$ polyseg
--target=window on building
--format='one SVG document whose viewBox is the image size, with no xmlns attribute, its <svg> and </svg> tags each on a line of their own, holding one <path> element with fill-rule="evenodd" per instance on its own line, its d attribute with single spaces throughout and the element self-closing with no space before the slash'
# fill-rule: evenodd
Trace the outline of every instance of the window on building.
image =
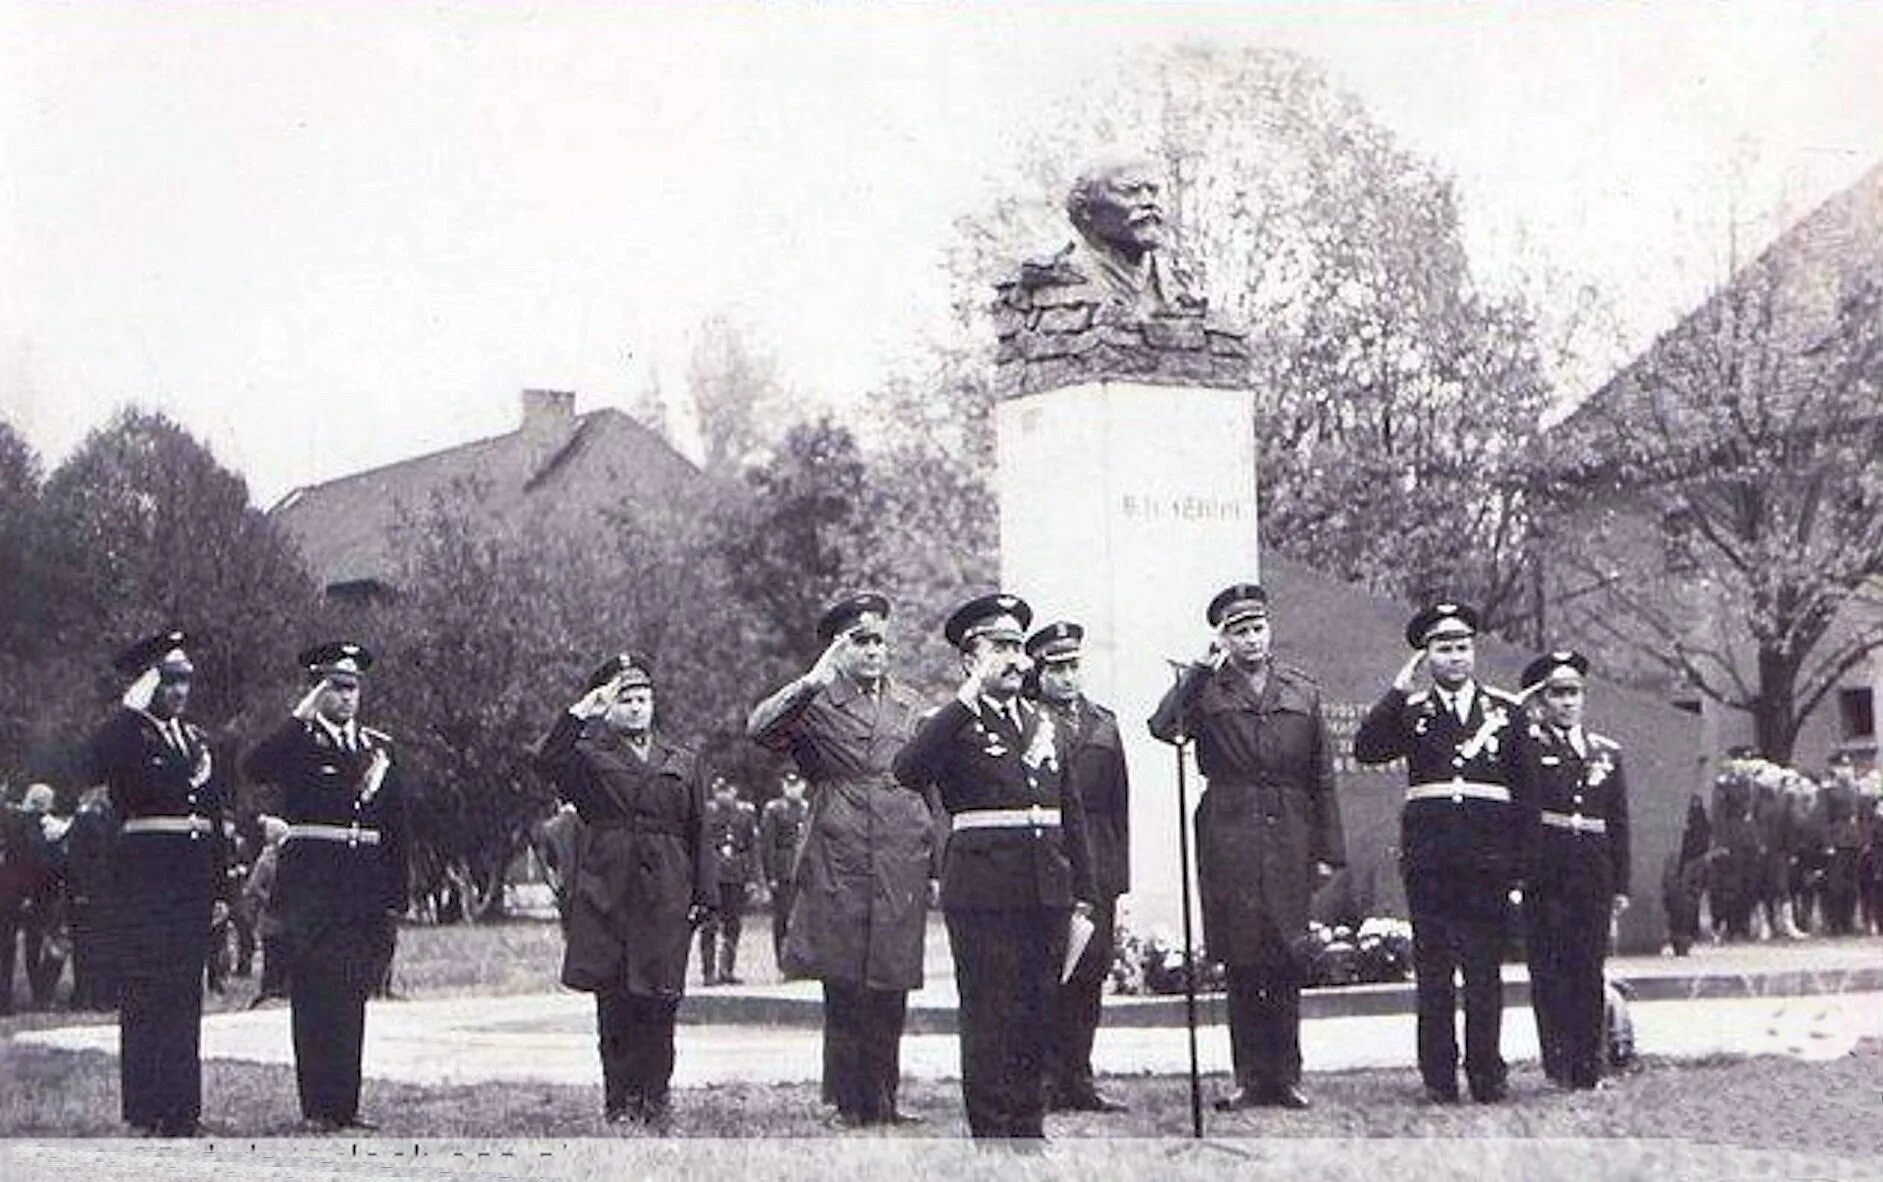
<svg viewBox="0 0 1883 1182">
<path fill-rule="evenodd" d="M 1876 735 L 1873 691 L 1870 687 L 1840 688 L 1838 695 L 1839 713 L 1842 726 L 1842 735 L 1845 740 L 1872 739 Z"/>
</svg>

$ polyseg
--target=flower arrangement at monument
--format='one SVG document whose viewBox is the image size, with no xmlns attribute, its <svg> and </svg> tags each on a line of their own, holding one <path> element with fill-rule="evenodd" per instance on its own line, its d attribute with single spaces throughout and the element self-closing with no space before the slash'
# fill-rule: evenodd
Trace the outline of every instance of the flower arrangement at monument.
<svg viewBox="0 0 1883 1182">
<path fill-rule="evenodd" d="M 1311 923 L 1296 949 L 1304 971 L 1304 984 L 1309 987 L 1329 987 L 1406 981 L 1411 972 L 1412 930 L 1409 921 L 1388 917 L 1369 917 L 1357 926 Z M 1114 992 L 1123 995 L 1163 995 L 1183 993 L 1185 986 L 1185 960 L 1181 943 L 1160 934 L 1141 935 L 1121 929 L 1110 977 Z M 1198 992 L 1220 992 L 1227 986 L 1224 968 L 1199 945 Z"/>
</svg>

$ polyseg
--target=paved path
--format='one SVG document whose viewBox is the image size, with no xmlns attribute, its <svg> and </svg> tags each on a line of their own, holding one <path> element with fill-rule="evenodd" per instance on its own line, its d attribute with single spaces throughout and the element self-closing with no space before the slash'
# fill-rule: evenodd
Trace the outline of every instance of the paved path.
<svg viewBox="0 0 1883 1182">
<path fill-rule="evenodd" d="M 365 1070 L 373 1078 L 424 1084 L 526 1079 L 586 1087 L 597 1079 L 592 1001 L 585 995 L 562 994 L 374 1003 L 369 1014 Z M 1883 1038 L 1883 992 L 1795 997 L 1652 1001 L 1633 1006 L 1638 1047 L 1644 1054 L 1688 1058 L 1725 1054 L 1782 1054 L 1817 1060 L 1847 1055 L 1860 1038 Z M 817 1080 L 821 1065 L 820 1038 L 814 1030 L 738 1025 L 684 1025 L 678 1030 L 675 1084 L 684 1087 L 730 1082 L 785 1083 Z M 1408 1013 L 1312 1019 L 1303 1023 L 1303 1052 L 1310 1071 L 1409 1066 L 1414 1062 L 1414 1019 Z M 292 1061 L 286 1008 L 212 1016 L 204 1021 L 203 1050 L 206 1057 L 286 1064 Z M 1094 1063 L 1103 1074 L 1182 1073 L 1187 1067 L 1186 1038 L 1181 1027 L 1104 1028 L 1098 1038 Z M 902 1042 L 903 1071 L 910 1078 L 951 1079 L 958 1075 L 958 1042 L 951 1034 L 911 1034 Z M 117 1051 L 116 1026 L 94 1025 L 36 1031 L 15 1036 L 21 1042 L 69 1049 Z M 1504 1021 L 1504 1053 L 1515 1061 L 1536 1059 L 1536 1035 L 1528 1008 L 1510 1007 Z M 1201 1063 L 1206 1071 L 1228 1071 L 1227 1032 L 1210 1026 L 1200 1034 Z"/>
</svg>

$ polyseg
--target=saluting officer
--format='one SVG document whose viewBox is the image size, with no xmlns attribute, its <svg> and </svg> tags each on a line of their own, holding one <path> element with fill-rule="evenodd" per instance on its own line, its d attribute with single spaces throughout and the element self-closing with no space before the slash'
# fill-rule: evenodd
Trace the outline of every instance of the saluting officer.
<svg viewBox="0 0 1883 1182">
<path fill-rule="evenodd" d="M 813 787 L 809 826 L 796 866 L 796 891 L 780 966 L 787 972 L 823 982 L 825 1095 L 837 1108 L 830 1121 L 839 1128 L 915 1122 L 921 1118 L 899 1111 L 899 1050 L 909 990 L 920 987 L 935 848 L 934 819 L 927 798 L 896 783 L 890 764 L 915 730 L 918 702 L 913 693 L 889 674 L 888 601 L 867 592 L 835 603 L 819 619 L 816 632 L 827 647 L 810 670 L 756 705 L 748 721 L 748 734 L 762 746 L 789 753 Z"/>
<path fill-rule="evenodd" d="M 195 670 L 185 650 L 190 640 L 183 631 L 169 629 L 120 652 L 114 668 L 135 679 L 122 698 L 122 708 L 91 736 L 90 755 L 94 777 L 107 785 L 114 812 L 122 819 L 115 848 L 106 940 L 120 984 L 120 1083 L 123 1120 L 149 1136 L 201 1135 L 200 1028 L 205 957 L 213 924 L 219 917 L 224 851 L 221 834 L 228 801 L 223 781 L 202 730 L 183 719 Z"/>
<path fill-rule="evenodd" d="M 796 895 L 796 863 L 807 825 L 809 809 L 805 799 L 805 781 L 794 768 L 781 775 L 779 795 L 766 803 L 761 812 L 759 846 L 763 871 L 771 897 L 771 933 L 775 959 L 783 976 L 789 980 L 797 974 L 784 971 L 784 949 L 790 915 Z"/>
<path fill-rule="evenodd" d="M 668 741 L 654 729 L 655 689 L 647 657 L 630 651 L 610 658 L 591 673 L 583 696 L 561 714 L 538 748 L 537 763 L 579 815 L 561 980 L 568 988 L 595 993 L 604 1089 L 604 1117 L 610 1124 L 630 1119 L 663 1133 L 669 1124 L 675 1014 L 684 990 L 690 935 L 716 901 L 714 855 L 705 835 L 706 791 L 696 756 Z"/>
<path fill-rule="evenodd" d="M 739 798 L 736 786 L 722 775 L 714 778 L 707 810 L 707 840 L 714 853 L 718 895 L 715 907 L 700 928 L 699 937 L 703 983 L 742 984 L 735 972 L 743 913 L 749 895 L 759 879 L 757 813 L 751 804 Z"/>
<path fill-rule="evenodd" d="M 1163 698 L 1149 725 L 1154 736 L 1169 743 L 1194 738 L 1198 763 L 1209 784 L 1195 813 L 1197 864 L 1206 947 L 1227 969 L 1232 1059 L 1239 1091 L 1215 1102 L 1220 1111 L 1266 1106 L 1302 1109 L 1309 1105 L 1301 1090 L 1300 1012 L 1301 942 L 1307 933 L 1312 893 L 1344 860 L 1344 840 L 1335 788 L 1332 753 L 1317 684 L 1305 674 L 1272 660 L 1272 619 L 1266 591 L 1255 583 L 1225 587 L 1208 605 L 1204 616 L 1217 633 L 1203 661 L 1189 666 Z"/>
<path fill-rule="evenodd" d="M 894 762 L 895 774 L 905 785 L 934 788 L 951 821 L 940 891 L 958 987 L 963 1095 L 971 1132 L 975 1138 L 1043 1139 L 1043 1075 L 1052 1002 L 1065 949 L 1070 913 L 1093 914 L 1090 860 L 1079 796 L 1070 788 L 1059 729 L 1048 712 L 1018 694 L 1029 663 L 1021 648 L 1032 609 L 1014 594 L 995 593 L 968 601 L 948 617 L 943 634 L 960 651 L 965 676 L 956 696 L 930 715 Z"/>
<path fill-rule="evenodd" d="M 1628 792 L 1619 743 L 1583 727 L 1588 659 L 1574 650 L 1558 650 L 1530 662 L 1522 676 L 1526 695 L 1541 691 L 1540 717 L 1527 726 L 1527 740 L 1520 745 L 1526 816 L 1526 887 L 1523 906 L 1532 1000 L 1547 1078 L 1570 1089 L 1595 1088 L 1600 1076 L 1605 1007 L 1603 972 L 1611 919 L 1627 907 L 1629 880 Z"/>
<path fill-rule="evenodd" d="M 1038 699 L 1063 736 L 1068 777 L 1082 804 L 1086 837 L 1092 860 L 1094 933 L 1073 972 L 1056 990 L 1047 1061 L 1047 1106 L 1051 1109 L 1104 1112 L 1126 1112 L 1127 1106 L 1097 1091 L 1090 1057 L 1102 1009 L 1102 994 L 1114 954 L 1117 898 L 1130 890 L 1128 769 L 1115 714 L 1084 695 L 1082 673 L 1084 629 L 1075 622 L 1059 621 L 1036 630 L 1025 642 Z"/>
<path fill-rule="evenodd" d="M 408 898 L 405 799 L 391 737 L 358 721 L 363 678 L 374 662 L 373 654 L 355 642 L 329 642 L 304 650 L 297 659 L 312 684 L 283 724 L 251 750 L 243 766 L 250 779 L 275 785 L 280 794 L 280 815 L 288 826 L 281 848 L 272 900 L 289 960 L 288 993 L 301 1115 L 318 1131 L 376 1127 L 359 1112 L 366 1001 L 389 954 L 396 921 L 406 910 Z"/>
<path fill-rule="evenodd" d="M 1519 878 L 1523 813 L 1516 799 L 1518 741 L 1523 733 L 1522 709 L 1516 699 L 1474 680 L 1477 613 L 1468 605 L 1441 602 L 1414 615 L 1405 636 L 1415 652 L 1362 721 L 1353 748 L 1360 763 L 1374 765 L 1405 757 L 1410 781 L 1402 814 L 1401 863 L 1414 930 L 1419 1062 L 1427 1099 L 1442 1104 L 1458 1100 L 1454 977 L 1462 971 L 1466 1031 L 1464 1065 L 1473 1099 L 1488 1103 L 1507 1097 L 1506 1068 L 1500 1049 L 1502 998 L 1500 963 L 1506 932 L 1508 897 Z M 1435 684 L 1414 693 L 1413 679 L 1423 665 Z"/>
</svg>

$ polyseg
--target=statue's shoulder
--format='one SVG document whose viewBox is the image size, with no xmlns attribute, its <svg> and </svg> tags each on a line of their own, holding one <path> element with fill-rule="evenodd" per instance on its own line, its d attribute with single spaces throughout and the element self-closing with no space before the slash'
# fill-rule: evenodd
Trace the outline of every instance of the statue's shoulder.
<svg viewBox="0 0 1883 1182">
<path fill-rule="evenodd" d="M 1089 282 L 1090 278 L 1076 263 L 1077 243 L 1068 242 L 1057 251 L 1024 259 L 1020 264 L 1017 285 L 1021 290 L 1030 292 L 1041 288 L 1077 285 Z"/>
</svg>

